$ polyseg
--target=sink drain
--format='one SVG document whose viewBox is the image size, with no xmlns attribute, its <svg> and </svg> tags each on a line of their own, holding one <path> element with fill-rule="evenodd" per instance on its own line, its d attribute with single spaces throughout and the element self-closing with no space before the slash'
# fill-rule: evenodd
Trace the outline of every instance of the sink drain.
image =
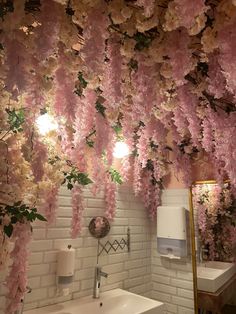
<svg viewBox="0 0 236 314">
<path fill-rule="evenodd" d="M 103 305 L 102 301 L 100 304 L 100 307 L 104 306 Z"/>
</svg>

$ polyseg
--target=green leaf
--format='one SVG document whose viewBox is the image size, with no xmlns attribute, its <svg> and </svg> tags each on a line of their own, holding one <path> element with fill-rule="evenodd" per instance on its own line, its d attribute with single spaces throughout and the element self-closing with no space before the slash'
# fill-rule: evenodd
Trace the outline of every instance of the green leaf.
<svg viewBox="0 0 236 314">
<path fill-rule="evenodd" d="M 25 122 L 24 109 L 14 110 L 16 109 L 10 110 L 11 109 L 6 109 L 6 111 L 8 115 L 8 123 L 10 127 L 10 130 L 14 132 L 15 133 L 24 131 L 23 130 L 22 126 Z"/>
<path fill-rule="evenodd" d="M 135 49 L 136 50 L 140 51 L 144 49 L 144 48 L 148 48 L 152 41 L 154 37 L 148 34 L 143 33 L 139 32 L 137 32 L 133 37 L 136 42 Z"/>
<path fill-rule="evenodd" d="M 67 187 L 70 191 L 73 187 L 73 184 L 69 183 L 68 182 Z"/>
<path fill-rule="evenodd" d="M 88 83 L 85 79 L 84 80 L 83 73 L 81 72 L 78 73 L 78 78 L 80 83 L 82 87 L 82 88 L 86 88 Z"/>
<path fill-rule="evenodd" d="M 11 224 L 7 225 L 5 225 L 4 228 L 4 233 L 10 238 L 12 234 L 13 230 L 13 225 Z"/>
<path fill-rule="evenodd" d="M 96 130 L 94 130 L 87 136 L 86 137 L 86 144 L 90 147 L 94 147 L 94 142 L 91 138 L 95 133 L 96 135 Z"/>
<path fill-rule="evenodd" d="M 103 106 L 98 100 L 96 103 L 96 107 L 95 105 L 97 111 L 104 117 L 105 117 L 105 110 L 106 110 L 105 106 Z"/>
<path fill-rule="evenodd" d="M 35 216 L 38 220 L 43 221 L 47 221 L 47 219 L 45 217 L 38 213 L 35 213 Z"/>
<path fill-rule="evenodd" d="M 93 182 L 88 176 L 88 174 L 84 173 L 78 173 L 78 178 L 77 182 L 82 185 L 87 185 Z"/>
<path fill-rule="evenodd" d="M 17 217 L 13 216 L 11 218 L 11 223 L 14 224 L 17 222 Z"/>
<path fill-rule="evenodd" d="M 138 69 L 138 64 L 137 60 L 136 60 L 132 58 L 131 58 L 128 64 L 128 65 L 132 70 L 137 71 Z"/>
<path fill-rule="evenodd" d="M 121 124 L 119 122 L 113 126 L 112 127 L 115 132 L 117 136 L 120 136 L 120 134 L 122 130 Z"/>
<path fill-rule="evenodd" d="M 113 168 L 110 168 L 109 173 L 113 182 L 116 182 L 118 184 L 122 184 L 123 182 L 122 178 L 119 172 Z"/>
</svg>

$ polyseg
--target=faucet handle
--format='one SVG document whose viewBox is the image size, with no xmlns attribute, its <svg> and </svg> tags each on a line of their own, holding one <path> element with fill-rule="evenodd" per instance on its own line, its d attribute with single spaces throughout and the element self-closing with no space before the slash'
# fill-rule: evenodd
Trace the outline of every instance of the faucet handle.
<svg viewBox="0 0 236 314">
<path fill-rule="evenodd" d="M 109 275 L 105 272 L 101 271 L 100 274 L 101 276 L 107 278 L 108 276 Z"/>
</svg>

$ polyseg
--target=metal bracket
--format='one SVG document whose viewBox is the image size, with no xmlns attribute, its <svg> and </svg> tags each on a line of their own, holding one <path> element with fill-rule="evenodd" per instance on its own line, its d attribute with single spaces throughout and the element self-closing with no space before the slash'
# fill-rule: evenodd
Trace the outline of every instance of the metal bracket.
<svg viewBox="0 0 236 314">
<path fill-rule="evenodd" d="M 128 250 L 129 253 L 130 251 L 130 228 L 128 228 L 127 231 L 127 237 L 126 239 L 122 238 L 121 240 L 115 240 L 111 243 L 112 242 L 108 241 L 104 244 L 101 243 L 99 239 L 98 244 L 98 258 L 104 251 L 108 254 L 111 251 L 115 251 L 115 252 L 119 249 L 123 250 L 126 246 Z"/>
</svg>

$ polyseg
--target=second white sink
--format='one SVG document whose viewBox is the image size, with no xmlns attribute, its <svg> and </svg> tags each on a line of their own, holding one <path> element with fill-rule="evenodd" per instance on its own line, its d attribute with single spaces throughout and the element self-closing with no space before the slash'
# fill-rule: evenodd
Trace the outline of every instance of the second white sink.
<svg viewBox="0 0 236 314">
<path fill-rule="evenodd" d="M 236 273 L 236 265 L 233 263 L 227 263 L 223 262 L 211 261 L 212 262 L 208 262 L 200 264 L 197 268 L 197 279 L 198 289 L 203 291 L 215 293 L 218 290 Z"/>
</svg>

